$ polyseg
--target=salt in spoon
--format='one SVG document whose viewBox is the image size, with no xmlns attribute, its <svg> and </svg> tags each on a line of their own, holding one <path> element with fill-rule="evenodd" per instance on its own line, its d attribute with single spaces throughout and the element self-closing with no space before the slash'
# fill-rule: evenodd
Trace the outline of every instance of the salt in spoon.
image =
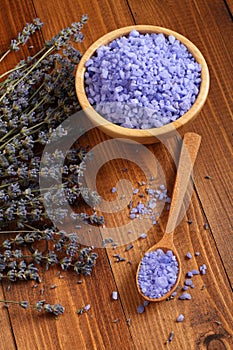
<svg viewBox="0 0 233 350">
<path fill-rule="evenodd" d="M 201 140 L 201 136 L 195 133 L 189 132 L 184 135 L 176 177 L 170 207 L 166 228 L 162 239 L 152 247 L 148 249 L 144 256 L 148 253 L 154 252 L 160 249 L 166 254 L 170 250 L 169 254 L 175 256 L 178 266 L 177 276 L 175 281 L 170 290 L 164 294 L 153 298 L 144 294 L 147 291 L 142 291 L 139 281 L 140 273 L 143 273 L 141 269 L 143 260 L 139 263 L 136 275 L 136 282 L 138 291 L 143 297 L 145 299 L 151 302 L 161 301 L 167 299 L 177 288 L 181 275 L 181 264 L 179 256 L 173 241 L 173 234 L 177 224 L 177 222 L 186 192 L 192 171 L 198 152 Z M 164 257 L 165 260 L 169 258 Z M 158 278 L 164 277 L 162 275 Z"/>
</svg>

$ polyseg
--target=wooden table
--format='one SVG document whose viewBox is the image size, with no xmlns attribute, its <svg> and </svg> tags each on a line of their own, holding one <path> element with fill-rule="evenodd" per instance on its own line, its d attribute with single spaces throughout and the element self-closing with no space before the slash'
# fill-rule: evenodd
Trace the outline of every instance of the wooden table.
<svg viewBox="0 0 233 350">
<path fill-rule="evenodd" d="M 233 349 L 233 323 L 232 302 L 233 268 L 232 250 L 233 246 L 232 197 L 233 190 L 232 165 L 232 138 L 233 134 L 232 111 L 233 107 L 232 88 L 232 40 L 233 28 L 232 24 L 233 6 L 231 0 L 140 0 L 88 0 L 84 1 L 70 0 L 50 0 L 46 1 L 34 0 L 0 0 L 1 49 L 7 48 L 10 39 L 15 37 L 25 24 L 38 16 L 44 23 L 41 33 L 33 37 L 32 42 L 35 51 L 41 47 L 45 39 L 49 39 L 62 28 L 79 19 L 82 14 L 88 13 L 90 19 L 84 30 L 85 39 L 81 47 L 82 52 L 100 36 L 119 27 L 136 24 L 151 24 L 170 28 L 188 37 L 201 50 L 207 61 L 210 70 L 211 84 L 207 101 L 201 113 L 195 121 L 184 130 L 197 132 L 203 137 L 194 173 L 195 185 L 190 205 L 184 218 L 176 231 L 175 242 L 183 263 L 183 271 L 181 287 L 188 269 L 197 268 L 202 264 L 207 264 L 207 274 L 196 276 L 194 280 L 195 288 L 191 290 L 192 300 L 181 301 L 177 297 L 172 300 L 148 305 L 142 314 L 137 313 L 137 306 L 143 302 L 136 289 L 135 282 L 135 275 L 138 263 L 147 249 L 161 238 L 161 231 L 158 225 L 149 231 L 147 239 L 136 239 L 133 249 L 125 252 L 125 245 L 114 249 L 96 249 L 99 257 L 91 277 L 85 278 L 81 277 L 83 284 L 77 284 L 79 277 L 70 272 L 64 273 L 64 279 L 58 279 L 56 268 L 42 273 L 42 285 L 45 289 L 44 297 L 49 303 L 59 302 L 65 306 L 66 312 L 56 320 L 52 317 L 46 317 L 32 310 L 24 310 L 16 306 L 1 307 L 0 350 L 67 349 L 128 349 L 203 349 L 214 350 Z M 120 178 L 126 177 L 135 187 L 142 178 L 142 170 L 131 162 L 126 173 L 120 171 L 126 163 L 121 158 L 105 164 L 101 170 L 97 185 L 99 192 L 109 200 L 113 199 L 111 189 Z M 6 284 L 2 284 L 0 290 L 0 299 L 25 300 L 35 301 L 41 299 L 40 288 L 33 288 L 33 283 L 15 283 L 9 291 Z M 162 144 L 147 146 L 159 161 L 166 176 L 167 188 L 171 195 L 176 169 L 169 153 Z M 124 222 L 126 216 L 125 211 L 106 216 L 106 226 L 117 225 Z M 102 142 L 108 138 L 96 129 L 88 134 L 88 141 L 91 146 Z M 17 57 L 12 55 L 8 63 L 8 68 L 17 62 L 18 58 L 29 54 L 26 46 Z M 76 311 L 87 304 L 91 304 L 91 310 L 79 316 Z M 185 255 L 189 250 L 193 254 L 198 250 L 201 256 L 186 260 Z M 119 254 L 127 260 L 116 264 L 113 254 Z M 176 317 L 182 313 L 186 319 L 181 323 L 176 323 Z M 110 296 L 115 289 L 120 297 L 114 302 Z M 173 340 L 167 343 L 171 331 L 175 332 Z M 160 220 L 166 221 L 166 211 Z M 56 290 L 49 287 L 54 284 L 58 284 Z M 210 228 L 203 227 L 206 222 Z M 3 70 L 7 67 L 3 62 Z"/>
</svg>

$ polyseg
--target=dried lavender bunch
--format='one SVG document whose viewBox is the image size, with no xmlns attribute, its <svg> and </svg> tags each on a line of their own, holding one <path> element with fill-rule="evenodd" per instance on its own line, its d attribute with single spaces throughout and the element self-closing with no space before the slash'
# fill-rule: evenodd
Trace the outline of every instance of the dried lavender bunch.
<svg viewBox="0 0 233 350">
<path fill-rule="evenodd" d="M 71 47 L 71 40 L 82 41 L 83 36 L 80 31 L 87 18 L 83 16 L 80 22 L 74 23 L 70 27 L 63 30 L 50 41 L 46 43 L 40 56 L 35 58 L 29 58 L 24 62 L 20 64 L 19 68 L 11 73 L 3 84 L 0 91 L 0 109 L 1 113 L 0 128 L 0 202 L 1 206 L 0 215 L 0 228 L 6 226 L 13 222 L 20 228 L 24 228 L 24 222 L 37 222 L 46 219 L 47 215 L 44 210 L 38 182 L 39 175 L 56 177 L 56 172 L 61 170 L 56 168 L 56 160 L 62 156 L 62 151 L 58 150 L 53 154 L 53 159 L 48 158 L 48 166 L 46 174 L 46 163 L 43 169 L 45 173 L 39 174 L 40 162 L 40 156 L 44 146 L 48 141 L 55 130 L 58 138 L 67 132 L 62 127 L 55 129 L 68 117 L 81 109 L 76 97 L 74 86 L 74 69 L 81 56 L 80 52 Z M 78 180 L 78 166 L 85 156 L 85 150 L 81 147 L 70 150 L 63 168 L 63 175 L 64 181 L 63 188 L 69 203 L 74 204 L 80 195 Z M 63 53 L 52 53 L 64 47 Z M 99 199 L 95 194 L 91 194 L 94 201 Z M 61 213 L 61 220 L 65 217 L 66 213 Z"/>
<path fill-rule="evenodd" d="M 40 282 L 39 269 L 34 265 L 45 264 L 47 268 L 55 264 L 59 265 L 63 270 L 74 269 L 77 273 L 90 274 L 95 263 L 97 256 L 92 247 L 81 248 L 75 235 L 58 231 L 52 224 L 44 207 L 39 182 L 39 176 L 56 178 L 57 172 L 61 170 L 56 167 L 56 162 L 59 157 L 64 157 L 63 151 L 58 149 L 44 161 L 42 170 L 40 170 L 41 158 L 44 146 L 51 141 L 51 134 L 54 142 L 69 131 L 59 125 L 69 116 L 80 110 L 80 106 L 76 97 L 74 79 L 74 71 L 81 57 L 81 53 L 72 46 L 74 42 L 82 42 L 83 38 L 82 29 L 87 20 L 87 16 L 83 16 L 79 22 L 72 23 L 70 27 L 61 30 L 51 41 L 47 41 L 42 49 L 34 56 L 21 61 L 15 68 L 3 74 L 0 78 L 8 77 L 0 83 L 0 233 L 17 233 L 16 237 L 4 241 L 0 247 L 0 279 L 13 281 L 30 279 Z M 82 162 L 86 156 L 86 150 L 79 144 L 69 150 L 62 170 L 63 182 L 61 190 L 65 192 L 66 199 L 71 205 L 78 206 L 80 199 L 80 192 L 78 175 L 82 168 Z M 27 25 L 14 43 L 9 50 L 17 50 L 20 44 L 25 44 L 31 34 L 42 26 L 40 20 L 36 19 L 33 27 Z M 67 213 L 60 208 L 61 204 L 58 190 L 49 189 L 47 201 L 52 200 L 57 207 L 56 213 L 61 221 L 66 218 Z M 71 217 L 75 220 L 88 221 L 95 224 L 103 224 L 103 217 L 94 213 L 90 214 L 79 212 Z M 87 188 L 82 190 L 94 205 L 100 200 L 96 192 L 90 192 Z M 42 252 L 38 250 L 36 244 L 42 241 L 46 241 L 46 249 Z M 41 189 L 46 193 L 47 189 Z"/>
<path fill-rule="evenodd" d="M 52 266 L 56 265 L 61 267 L 63 271 L 72 270 L 79 274 L 90 275 L 95 264 L 97 255 L 93 250 L 93 247 L 81 247 L 78 241 L 78 237 L 76 233 L 68 233 L 64 231 L 57 231 L 56 228 L 47 228 L 43 230 L 26 231 L 26 230 L 19 232 L 15 237 L 4 240 L 0 246 L 0 281 L 5 280 L 13 282 L 20 280 L 33 280 L 39 283 L 41 280 L 38 267 L 35 265 L 45 265 L 47 270 Z M 42 247 L 41 242 L 45 244 Z"/>
</svg>

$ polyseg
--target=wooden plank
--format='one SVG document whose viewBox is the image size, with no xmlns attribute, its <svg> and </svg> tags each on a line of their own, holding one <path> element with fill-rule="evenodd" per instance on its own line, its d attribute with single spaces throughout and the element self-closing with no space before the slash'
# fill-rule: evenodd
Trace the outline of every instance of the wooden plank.
<svg viewBox="0 0 233 350">
<path fill-rule="evenodd" d="M 232 130 L 233 126 L 232 117 L 233 106 L 231 73 L 233 72 L 232 61 L 232 46 L 229 41 L 230 31 L 232 34 L 232 22 L 224 3 L 216 0 L 209 2 L 197 1 L 188 1 L 178 2 L 168 1 L 165 8 L 159 1 L 146 1 L 143 6 L 137 2 L 129 1 L 136 23 L 142 23 L 143 19 L 147 23 L 169 27 L 185 35 L 199 47 L 206 59 L 210 70 L 211 84 L 207 102 L 199 116 L 191 125 L 186 127 L 183 131 L 194 130 L 203 136 L 201 159 L 195 172 L 199 197 L 210 225 L 231 283 L 233 283 L 233 261 L 231 251 L 233 245 L 232 226 L 232 171 L 230 166 L 232 157 Z M 213 182 L 206 183 L 205 177 L 208 173 L 214 178 Z M 208 193 L 206 190 L 208 185 Z"/>
<path fill-rule="evenodd" d="M 148 305 L 144 314 L 137 314 L 137 307 L 144 302 L 137 292 L 135 277 L 137 266 L 145 251 L 163 236 L 159 225 L 154 226 L 149 230 L 147 239 L 136 239 L 133 233 L 132 237 L 133 248 L 128 251 L 126 250 L 127 244 L 113 250 L 109 248 L 108 253 L 120 297 L 122 301 L 126 317 L 131 319 L 130 330 L 136 349 L 154 349 L 154 343 L 158 349 L 163 347 L 172 329 L 176 335 L 170 345 L 171 349 L 178 349 L 183 347 L 191 349 L 202 349 L 205 343 L 210 342 L 212 347 L 215 341 L 219 347 L 222 341 L 226 349 L 230 349 L 233 343 L 231 325 L 233 321 L 231 310 L 231 290 L 212 235 L 210 231 L 204 229 L 203 224 L 205 219 L 199 206 L 199 200 L 194 192 L 190 207 L 185 217 L 175 233 L 175 243 L 181 258 L 183 272 L 180 285 L 180 289 L 184 282 L 186 273 L 193 269 L 198 269 L 201 264 L 207 264 L 207 274 L 203 276 L 197 276 L 193 278 L 195 288 L 189 291 L 192 296 L 191 302 L 178 300 L 181 290 L 178 291 L 178 296 L 173 300 Z M 158 159 L 163 161 L 164 169 L 169 190 L 171 194 L 175 172 L 168 152 L 160 145 L 150 147 Z M 100 181 L 99 185 L 109 200 L 113 199 L 113 195 L 109 195 L 111 187 L 120 179 L 122 174 L 118 171 L 118 177 L 109 183 L 108 176 L 113 171 L 112 167 L 116 168 L 116 164 L 110 163 L 101 169 L 101 178 L 106 180 L 104 184 Z M 130 213 L 126 208 L 124 212 L 119 212 L 107 217 L 106 226 L 124 225 L 127 221 L 127 216 L 125 212 Z M 136 182 L 145 180 L 139 171 L 136 172 L 132 164 L 128 168 L 127 175 L 123 175 L 135 186 Z M 189 260 L 184 257 L 189 250 L 193 256 L 196 251 L 200 251 L 200 256 Z M 185 322 L 181 325 L 176 322 L 176 317 L 181 313 L 185 314 Z M 115 263 L 114 254 L 118 254 L 126 260 Z M 166 221 L 167 212 L 162 215 L 163 227 Z M 222 322 L 220 329 L 215 321 Z M 137 202 L 140 198 L 136 196 L 133 201 Z M 143 219 L 140 227 L 143 233 Z M 192 224 L 187 223 L 188 219 L 192 220 Z M 219 340 L 217 334 L 221 334 Z"/>
<path fill-rule="evenodd" d="M 75 21 L 79 21 L 79 20 L 83 14 L 88 14 L 89 17 L 88 24 L 84 27 L 83 32 L 85 36 L 85 40 L 82 44 L 81 49 L 83 51 L 102 35 L 117 28 L 128 25 L 133 24 L 128 6 L 126 1 L 121 1 L 117 3 L 112 0 L 106 1 L 108 0 L 100 1 L 95 0 L 79 1 L 71 0 L 64 2 L 56 0 L 56 1 L 43 2 L 36 0 L 34 0 L 35 8 L 38 14 L 43 20 L 45 24 L 43 30 L 43 34 L 46 39 L 50 38 L 61 28 L 65 27 Z M 51 14 L 53 13 L 56 20 L 52 20 Z M 56 13 L 60 15 L 55 17 Z"/>
<path fill-rule="evenodd" d="M 31 308 L 24 310 L 17 306 L 9 306 L 10 316 L 18 350 L 31 349 L 65 349 L 69 348 L 82 349 L 115 349 L 123 342 L 126 344 L 128 349 L 132 349 L 130 337 L 127 331 L 127 327 L 125 318 L 120 301 L 111 301 L 111 294 L 116 288 L 104 249 L 99 250 L 99 259 L 92 276 L 85 278 L 74 273 L 70 272 L 62 272 L 63 279 L 58 276 L 56 267 L 46 272 L 42 273 L 42 282 L 34 289 L 35 282 L 30 282 L 13 284 L 10 291 L 7 292 L 7 297 L 12 300 L 28 300 L 33 305 L 38 301 L 44 299 L 50 304 L 61 303 L 65 308 L 65 313 L 56 320 L 54 316 L 39 313 Z M 75 312 L 79 309 L 89 304 L 91 305 L 90 311 L 80 315 Z M 118 323 L 113 322 L 116 318 L 120 319 Z M 54 284 L 58 285 L 55 289 L 51 288 Z M 78 280 L 82 280 L 82 284 L 77 283 Z M 118 337 L 115 336 L 119 330 Z M 40 292 L 44 289 L 43 294 Z"/>
<path fill-rule="evenodd" d="M 102 248 L 99 252 L 99 258 L 93 274 L 90 278 L 84 279 L 81 285 L 77 284 L 77 277 L 73 274 L 65 273 L 65 278 L 59 280 L 54 269 L 43 274 L 42 284 L 37 288 L 33 288 L 33 283 L 28 283 L 26 289 L 24 284 L 15 284 L 7 294 L 8 298 L 12 300 L 29 300 L 32 304 L 39 300 L 46 298 L 46 302 L 53 303 L 59 302 L 66 307 L 65 314 L 56 321 L 53 317 L 46 317 L 32 309 L 24 310 L 16 306 L 9 307 L 9 313 L 17 346 L 17 349 L 91 349 L 114 349 L 124 343 L 128 350 L 132 348 L 132 342 L 120 300 L 113 302 L 110 295 L 116 287 L 106 253 Z M 5 40 L 6 44 L 14 33 L 13 19 L 17 24 L 16 33 L 26 21 L 30 22 L 33 18 L 38 16 L 45 24 L 43 34 L 46 39 L 50 38 L 64 27 L 68 26 L 71 22 L 79 20 L 82 14 L 89 10 L 95 20 L 87 33 L 87 41 L 84 47 L 90 45 L 99 33 L 98 28 L 104 31 L 109 31 L 119 24 L 119 18 L 115 19 L 111 12 L 111 6 L 108 2 L 102 3 L 104 7 L 100 8 L 98 2 L 89 2 L 87 8 L 82 3 L 79 9 L 76 1 L 68 1 L 64 4 L 59 1 L 45 4 L 35 0 L 35 11 L 30 12 L 30 1 L 21 2 L 19 17 L 17 17 L 17 1 L 11 9 L 9 5 L 2 8 L 1 14 L 3 18 L 8 18 L 8 22 L 3 22 L 6 27 L 12 28 L 12 32 L 8 33 Z M 76 310 L 88 304 L 91 303 L 91 311 L 80 316 L 76 314 Z M 130 16 L 127 5 L 122 2 L 121 11 Z M 102 20 L 103 13 L 107 16 L 106 25 Z M 41 47 L 36 38 L 34 43 L 37 48 Z M 40 291 L 43 285 L 45 292 L 42 296 Z M 22 13 L 27 13 L 27 18 L 21 18 Z M 56 289 L 49 289 L 54 284 L 58 285 Z M 4 318 L 5 328 L 9 325 Z M 116 319 L 120 319 L 119 323 L 112 322 Z M 15 64 L 14 58 L 12 58 L 11 65 Z M 22 50 L 22 57 L 26 53 Z M 6 69 L 4 65 L 3 71 Z"/>
<path fill-rule="evenodd" d="M 189 129 L 195 130 L 201 133 L 204 139 L 195 170 L 195 178 L 198 193 L 211 227 L 211 231 L 202 229 L 206 219 L 202 214 L 199 202 L 195 193 L 190 208 L 175 236 L 175 242 L 180 253 L 184 257 L 187 251 L 200 251 L 201 255 L 195 259 L 184 260 L 182 282 L 186 271 L 206 263 L 208 269 L 206 276 L 196 276 L 193 280 L 196 287 L 191 291 L 192 301 L 173 300 L 159 304 L 151 304 L 146 308 L 146 312 L 139 315 L 136 307 L 143 302 L 136 291 L 135 276 L 137 265 L 145 250 L 161 238 L 161 229 L 156 225 L 148 234 L 148 238 L 144 240 L 135 240 L 133 249 L 125 252 L 125 246 L 115 249 L 109 248 L 106 255 L 103 249 L 98 250 L 99 259 L 93 275 L 80 285 L 76 283 L 77 277 L 71 273 L 63 273 L 65 279 L 59 279 L 54 269 L 43 274 L 42 286 L 46 286 L 44 297 L 40 293 L 40 287 L 32 288 L 33 282 L 26 289 L 24 284 L 15 284 L 7 294 L 11 299 L 23 300 L 27 299 L 33 302 L 45 297 L 48 303 L 61 302 L 66 308 L 65 314 L 56 321 L 53 317 L 48 318 L 31 310 L 23 310 L 12 305 L 9 310 L 18 349 L 118 349 L 153 349 L 162 348 L 171 331 L 175 333 L 173 341 L 168 345 L 172 349 L 188 348 L 192 350 L 207 348 L 232 349 L 232 334 L 231 293 L 228 281 L 217 250 L 218 244 L 229 276 L 230 274 L 229 260 L 223 254 L 228 248 L 221 246 L 215 215 L 217 211 L 223 214 L 221 224 L 224 230 L 228 221 L 229 209 L 225 214 L 219 205 L 221 201 L 220 186 L 226 186 L 225 198 L 229 193 L 226 185 L 230 177 L 230 172 L 223 183 L 218 178 L 221 165 L 229 170 L 230 138 L 230 108 L 223 95 L 225 91 L 228 101 L 230 97 L 230 86 L 227 72 L 231 66 L 225 36 L 218 32 L 216 40 L 218 44 L 224 42 L 224 49 L 219 58 L 212 53 L 207 56 L 209 61 L 218 64 L 227 51 L 223 69 L 224 81 L 222 91 L 216 70 L 212 70 L 217 87 L 212 87 L 215 91 L 202 114 L 203 120 L 199 126 L 199 117 Z M 85 48 L 101 35 L 112 29 L 133 23 L 129 10 L 124 1 L 115 3 L 111 1 L 87 1 L 80 3 L 70 0 L 65 2 L 55 1 L 46 3 L 38 1 L 34 1 L 37 14 L 45 23 L 43 34 L 45 38 L 49 38 L 61 28 L 80 18 L 81 14 L 87 12 L 90 17 L 89 23 L 84 30 L 86 37 L 82 48 Z M 196 30 L 204 20 L 201 14 L 210 15 L 215 27 L 217 27 L 209 4 L 202 5 L 195 0 L 194 5 L 188 1 L 166 2 L 167 8 L 162 1 L 134 1 L 130 5 L 138 23 L 146 23 L 164 25 L 188 35 L 197 45 L 200 40 L 202 50 L 209 51 L 215 43 L 213 34 L 206 34 Z M 101 170 L 98 179 L 98 188 L 105 198 L 110 200 L 114 199 L 111 189 L 122 175 L 135 186 L 143 177 L 143 172 L 136 166 L 121 159 L 107 163 Z M 175 175 L 175 168 L 170 156 L 161 144 L 148 147 L 161 163 L 166 176 L 168 189 L 171 193 Z M 128 209 L 113 215 L 106 215 L 106 225 L 118 226 L 128 221 Z M 207 171 L 213 170 L 215 182 L 208 182 L 209 186 L 214 186 L 210 192 L 210 201 L 204 193 L 206 185 L 204 161 L 208 164 Z M 108 138 L 98 131 L 92 131 L 86 137 L 91 146 L 102 142 Z M 74 311 L 88 303 L 92 304 L 90 312 L 79 316 Z M 211 135 L 211 130 L 205 131 L 209 122 L 215 137 L 220 139 L 218 147 L 221 151 L 217 149 L 214 140 L 206 138 Z M 110 293 L 118 289 L 120 300 L 112 302 Z M 118 253 L 126 258 L 125 262 L 116 263 L 113 255 Z M 174 322 L 179 313 L 185 314 L 185 321 L 181 324 Z M 216 151 L 214 168 L 211 161 L 211 148 Z M 217 202 L 213 213 L 208 204 L 213 205 L 213 198 Z M 211 43 L 206 43 L 201 40 L 203 34 Z M 218 155 L 226 154 L 222 162 L 218 160 Z M 166 221 L 166 210 L 162 216 L 163 225 Z M 213 118 L 210 122 L 213 108 L 217 108 Z M 187 225 L 187 218 L 191 218 L 194 223 Z M 49 288 L 54 282 L 58 285 L 56 289 Z M 125 323 L 128 318 L 132 321 L 130 327 Z M 223 121 L 216 118 L 224 112 Z M 125 174 L 122 170 L 125 166 L 129 168 Z M 220 97 L 215 104 L 219 91 Z M 221 131 L 215 131 L 219 125 Z M 18 17 L 15 9 L 14 17 Z M 215 321 L 223 323 L 218 325 Z"/>
<path fill-rule="evenodd" d="M 15 350 L 16 348 L 15 341 L 10 318 L 8 309 L 5 307 L 3 303 L 1 303 L 0 308 L 1 315 L 0 322 L 1 331 L 0 334 L 0 341 L 2 349 L 4 349 Z M 6 300 L 7 292 L 6 287 L 5 289 L 3 285 L 1 282 L 0 295 L 0 299 L 2 300 Z"/>
<path fill-rule="evenodd" d="M 231 0 L 225 0 L 226 6 L 228 10 L 229 11 L 231 16 L 233 17 L 233 4 Z"/>
</svg>

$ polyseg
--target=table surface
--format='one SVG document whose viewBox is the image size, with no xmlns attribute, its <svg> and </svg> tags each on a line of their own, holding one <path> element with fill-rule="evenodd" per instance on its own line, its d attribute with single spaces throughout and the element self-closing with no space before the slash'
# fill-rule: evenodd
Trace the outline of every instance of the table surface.
<svg viewBox="0 0 233 350">
<path fill-rule="evenodd" d="M 34 0 L 0 0 L 1 50 L 7 48 L 10 39 L 14 38 L 26 22 L 38 17 L 44 22 L 42 32 L 30 39 L 35 51 L 41 47 L 45 39 L 49 39 L 62 28 L 79 19 L 82 14 L 89 14 L 89 20 L 84 29 L 85 38 L 79 49 L 83 52 L 98 38 L 109 31 L 125 26 L 136 24 L 150 24 L 169 28 L 186 36 L 199 48 L 205 57 L 209 67 L 211 83 L 207 101 L 199 116 L 181 132 L 192 131 L 202 135 L 201 145 L 194 171 L 194 189 L 189 207 L 175 234 L 175 242 L 183 264 L 181 286 L 185 278 L 185 271 L 207 264 L 207 274 L 194 277 L 195 288 L 191 290 L 192 300 L 181 301 L 176 296 L 173 300 L 149 304 L 141 315 L 137 311 L 137 307 L 144 302 L 137 291 L 135 284 L 135 275 L 138 263 L 147 249 L 161 238 L 161 230 L 158 224 L 148 231 L 148 237 L 144 239 L 136 239 L 131 250 L 125 251 L 126 245 L 108 249 L 96 248 L 99 257 L 92 276 L 85 278 L 66 272 L 63 279 L 59 279 L 56 268 L 42 272 L 42 285 L 45 290 L 44 298 L 51 303 L 59 302 L 66 307 L 65 313 L 56 320 L 52 317 L 46 317 L 32 310 L 24 310 L 16 306 L 1 307 L 1 315 L 0 350 L 67 349 L 157 349 L 197 349 L 220 350 L 233 348 L 233 323 L 232 302 L 233 268 L 232 249 L 233 245 L 232 198 L 232 138 L 233 134 L 232 111 L 233 104 L 232 91 L 232 39 L 233 29 L 232 22 L 233 6 L 231 0 L 117 0 L 88 0 L 84 1 L 70 0 L 50 0 L 46 1 Z M 143 177 L 142 169 L 135 163 L 116 158 L 104 164 L 97 177 L 97 187 L 100 194 L 108 201 L 115 199 L 110 189 L 122 178 L 130 180 L 134 188 Z M 12 284 L 10 290 L 7 284 L 2 284 L 0 290 L 1 299 L 37 301 L 41 299 L 40 288 L 32 288 L 33 282 Z M 176 168 L 171 156 L 163 144 L 155 144 L 147 147 L 151 154 L 159 161 L 166 178 L 167 187 L 170 195 L 174 183 Z M 123 210 L 106 216 L 106 227 L 117 227 L 127 222 L 127 207 Z M 93 130 L 86 135 L 90 148 L 109 139 L 98 130 Z M 1 70 L 11 67 L 17 62 L 18 58 L 28 56 L 28 50 L 25 46 L 18 55 L 11 55 L 6 63 L 2 63 Z M 91 304 L 91 310 L 81 315 L 77 315 L 76 311 L 87 304 Z M 201 256 L 186 260 L 185 255 L 189 250 L 193 254 L 198 250 Z M 120 254 L 127 261 L 115 263 L 114 254 Z M 182 313 L 186 319 L 181 323 L 176 323 L 176 317 Z M 111 294 L 114 290 L 118 291 L 118 300 L 112 301 Z M 172 330 L 175 338 L 169 343 L 165 343 Z M 166 223 L 167 211 L 161 214 L 161 222 Z M 128 171 L 124 173 L 120 170 L 128 164 Z M 56 289 L 49 288 L 54 284 L 58 285 Z M 205 230 L 204 223 L 208 223 L 209 228 Z M 81 278 L 83 283 L 76 283 Z"/>
</svg>

